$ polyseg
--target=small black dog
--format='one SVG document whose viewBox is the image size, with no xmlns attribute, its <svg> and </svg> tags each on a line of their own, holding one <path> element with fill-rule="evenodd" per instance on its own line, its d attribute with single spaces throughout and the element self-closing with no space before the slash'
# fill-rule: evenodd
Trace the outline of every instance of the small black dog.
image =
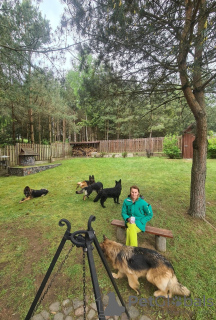
<svg viewBox="0 0 216 320">
<path fill-rule="evenodd" d="M 100 182 L 96 182 L 98 183 L 94 183 L 86 187 L 85 187 L 79 191 L 76 191 L 76 194 L 80 194 L 85 193 L 84 197 L 83 195 L 83 200 L 86 200 L 86 197 L 89 197 L 92 192 L 95 191 L 97 192 L 97 195 L 103 188 L 103 184 Z"/>
<path fill-rule="evenodd" d="M 21 203 L 25 201 L 29 200 L 33 198 L 44 196 L 48 193 L 48 190 L 46 189 L 35 190 L 30 188 L 31 187 L 27 186 L 24 188 L 24 192 L 25 198 L 24 198 L 18 203 Z"/>
<path fill-rule="evenodd" d="M 119 204 L 119 197 L 121 193 L 122 186 L 121 185 L 121 178 L 119 181 L 115 181 L 115 187 L 111 188 L 106 188 L 100 191 L 94 200 L 94 202 L 97 202 L 100 198 L 100 202 L 103 208 L 105 208 L 104 203 L 105 202 L 107 198 L 113 198 L 115 203 Z"/>
</svg>

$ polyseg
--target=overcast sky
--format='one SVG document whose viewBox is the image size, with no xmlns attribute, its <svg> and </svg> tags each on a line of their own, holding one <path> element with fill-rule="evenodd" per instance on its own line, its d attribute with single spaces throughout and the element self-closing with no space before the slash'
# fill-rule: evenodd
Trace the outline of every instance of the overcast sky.
<svg viewBox="0 0 216 320">
<path fill-rule="evenodd" d="M 39 7 L 43 17 L 50 21 L 50 27 L 51 25 L 53 32 L 57 27 L 59 25 L 60 25 L 61 16 L 64 10 L 64 4 L 61 3 L 60 0 L 43 0 L 39 5 Z M 66 54 L 66 59 L 67 59 L 64 65 L 64 68 L 68 70 L 69 69 L 71 69 L 71 58 L 72 58 L 70 54 Z M 70 41 L 70 40 L 68 37 L 67 39 Z"/>
<path fill-rule="evenodd" d="M 58 0 L 43 0 L 43 1 L 39 6 L 42 13 L 43 17 L 45 17 L 49 20 L 51 25 L 54 30 L 58 25 L 60 23 L 61 15 L 63 12 L 63 4 Z"/>
</svg>

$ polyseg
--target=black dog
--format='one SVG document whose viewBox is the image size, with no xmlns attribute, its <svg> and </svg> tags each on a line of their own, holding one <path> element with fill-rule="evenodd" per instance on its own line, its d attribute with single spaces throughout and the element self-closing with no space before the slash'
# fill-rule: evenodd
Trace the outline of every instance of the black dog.
<svg viewBox="0 0 216 320">
<path fill-rule="evenodd" d="M 113 198 L 115 203 L 119 204 L 119 197 L 121 193 L 122 186 L 121 185 L 121 178 L 119 181 L 115 181 L 115 187 L 111 188 L 106 188 L 100 191 L 94 200 L 94 202 L 97 202 L 100 198 L 100 202 L 103 208 L 105 208 L 104 203 L 105 202 L 107 198 Z"/>
<path fill-rule="evenodd" d="M 76 194 L 80 194 L 85 193 L 85 196 L 84 194 L 83 200 L 86 200 L 86 197 L 89 197 L 92 192 L 95 191 L 98 193 L 103 189 L 103 184 L 100 182 L 96 182 L 98 183 L 94 183 L 86 187 L 85 187 L 79 191 L 76 191 Z"/>
<path fill-rule="evenodd" d="M 33 198 L 44 196 L 48 193 L 48 190 L 46 189 L 35 190 L 30 188 L 31 187 L 27 186 L 24 188 L 24 192 L 25 198 L 24 198 L 18 203 L 21 203 L 25 201 L 29 200 Z"/>
</svg>

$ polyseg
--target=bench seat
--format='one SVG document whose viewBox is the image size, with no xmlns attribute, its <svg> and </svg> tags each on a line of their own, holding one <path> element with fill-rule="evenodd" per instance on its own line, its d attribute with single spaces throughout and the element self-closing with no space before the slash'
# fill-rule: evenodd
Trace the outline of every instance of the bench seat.
<svg viewBox="0 0 216 320">
<path fill-rule="evenodd" d="M 147 224 L 145 231 L 147 233 L 154 234 L 155 236 L 155 245 L 156 249 L 162 252 L 165 252 L 166 250 L 166 238 L 173 238 L 173 234 L 171 230 L 165 229 L 149 226 Z M 117 220 L 115 219 L 111 221 L 111 225 L 116 226 L 117 228 L 117 240 L 124 241 L 125 241 L 125 222 L 122 220 Z"/>
</svg>

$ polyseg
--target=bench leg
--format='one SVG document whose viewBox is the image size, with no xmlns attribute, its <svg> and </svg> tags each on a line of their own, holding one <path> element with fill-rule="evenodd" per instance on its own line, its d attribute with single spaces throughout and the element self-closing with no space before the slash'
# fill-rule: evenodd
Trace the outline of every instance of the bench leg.
<svg viewBox="0 0 216 320">
<path fill-rule="evenodd" d="M 116 236 L 118 241 L 120 241 L 125 242 L 126 240 L 126 233 L 124 228 L 118 227 L 117 226 Z"/>
<path fill-rule="evenodd" d="M 166 237 L 156 235 L 155 238 L 155 244 L 156 250 L 163 252 L 166 252 Z"/>
</svg>

